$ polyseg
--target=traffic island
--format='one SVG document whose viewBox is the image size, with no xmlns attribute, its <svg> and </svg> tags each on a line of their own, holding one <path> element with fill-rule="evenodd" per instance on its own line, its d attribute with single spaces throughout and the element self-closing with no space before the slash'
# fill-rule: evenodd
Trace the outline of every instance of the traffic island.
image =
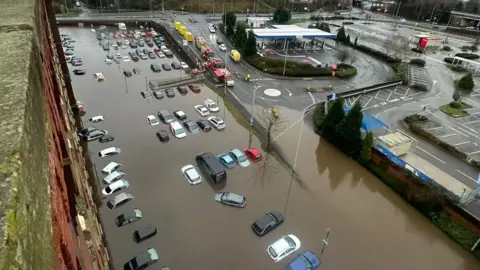
<svg viewBox="0 0 480 270">
<path fill-rule="evenodd" d="M 469 115 L 468 111 L 464 110 L 467 109 L 472 108 L 472 106 L 463 102 L 450 102 L 449 104 L 441 105 L 439 109 L 444 113 L 450 115 L 450 116 L 455 118 L 464 117 Z"/>
</svg>

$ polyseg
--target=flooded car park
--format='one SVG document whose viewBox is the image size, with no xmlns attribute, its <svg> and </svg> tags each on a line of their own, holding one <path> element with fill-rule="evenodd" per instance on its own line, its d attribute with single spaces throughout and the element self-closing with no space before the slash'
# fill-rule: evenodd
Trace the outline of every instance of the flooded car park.
<svg viewBox="0 0 480 270">
<path fill-rule="evenodd" d="M 151 127 L 147 122 L 147 115 L 156 115 L 161 108 L 171 112 L 182 110 L 187 116 L 187 120 L 205 119 L 194 109 L 194 105 L 202 105 L 207 97 L 217 102 L 216 93 L 202 85 L 198 94 L 190 91 L 183 96 L 175 89 L 175 98 L 144 99 L 140 93 L 147 90 L 150 79 L 177 79 L 183 71 L 175 70 L 155 73 L 149 69 L 151 64 L 171 63 L 175 58 L 162 58 L 125 62 L 109 65 L 105 64 L 106 53 L 89 29 L 65 28 L 60 30 L 76 40 L 75 54 L 83 60 L 83 67 L 87 73 L 82 76 L 71 75 L 76 98 L 82 101 L 87 112 L 84 118 L 85 126 L 93 125 L 115 137 L 114 141 L 103 143 L 96 141 L 89 143 L 92 160 L 98 171 L 112 161 L 120 162 L 130 186 L 120 192 L 130 192 L 135 199 L 114 210 L 107 209 L 106 203 L 113 195 L 106 198 L 100 212 L 115 269 L 122 269 L 124 263 L 148 248 L 155 248 L 159 255 L 159 261 L 152 269 L 165 265 L 175 269 L 280 269 L 296 256 L 292 255 L 275 264 L 268 256 L 267 247 L 284 235 L 295 234 L 302 243 L 295 255 L 311 249 L 319 256 L 322 249 L 322 238 L 327 228 L 331 229 L 330 243 L 322 257 L 322 269 L 383 269 L 396 270 L 413 269 L 468 270 L 478 269 L 478 265 L 469 254 L 459 248 L 367 171 L 324 142 L 319 143 L 318 135 L 305 128 L 297 168 L 302 182 L 294 181 L 287 213 L 283 224 L 262 238 L 257 237 L 250 227 L 254 221 L 271 211 L 283 211 L 291 179 L 290 172 L 272 158 L 262 178 L 262 162 L 250 164 L 246 169 L 239 166 L 227 170 L 226 186 L 212 184 L 203 174 L 203 183 L 190 185 L 181 170 L 188 163 L 196 167 L 195 155 L 205 151 L 217 155 L 238 148 L 242 150 L 248 146 L 248 131 L 239 125 L 220 99 L 220 111 L 209 113 L 224 119 L 226 128 L 219 131 L 214 128 L 209 132 L 188 133 L 185 139 L 175 139 L 164 122 Z M 223 206 L 214 200 L 217 191 L 235 192 L 246 197 L 248 203 L 244 209 Z M 279 139 L 288 157 L 294 157 L 298 130 L 293 128 Z M 153 223 L 158 230 L 156 235 L 138 244 L 133 241 L 133 231 Z M 133 209 L 141 209 L 142 219 L 119 228 L 115 222 L 116 217 Z M 112 157 L 98 158 L 98 151 L 112 146 L 120 147 L 122 152 Z M 171 138 L 165 144 L 157 138 L 156 132 L 165 129 Z M 122 69 L 141 68 L 142 74 L 125 77 Z M 101 114 L 105 120 L 92 124 L 88 123 L 88 118 Z M 93 77 L 93 73 L 102 73 L 105 79 L 99 82 Z M 135 49 L 118 49 L 124 56 Z M 260 148 L 260 142 L 254 138 L 253 146 Z"/>
</svg>

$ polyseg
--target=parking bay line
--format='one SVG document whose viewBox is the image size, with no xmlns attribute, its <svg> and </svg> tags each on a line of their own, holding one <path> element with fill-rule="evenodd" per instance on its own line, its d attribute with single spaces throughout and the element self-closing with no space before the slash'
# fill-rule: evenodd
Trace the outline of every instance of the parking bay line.
<svg viewBox="0 0 480 270">
<path fill-rule="evenodd" d="M 472 133 L 467 131 L 460 127 L 456 127 L 459 129 L 469 135 L 474 137 L 478 139 L 480 139 L 479 137 L 474 134 L 472 134 Z"/>
<path fill-rule="evenodd" d="M 414 146 L 425 153 L 430 156 L 434 158 L 444 164 L 446 164 L 445 162 L 434 155 L 430 153 L 422 148 L 418 146 Z"/>
<path fill-rule="evenodd" d="M 470 143 L 470 141 L 464 141 L 466 142 L 462 142 L 455 144 L 452 145 L 457 146 L 465 144 Z"/>
<path fill-rule="evenodd" d="M 447 134 L 439 137 L 441 138 L 445 138 L 449 137 L 454 136 L 457 134 L 456 133 L 452 134 Z"/>
<path fill-rule="evenodd" d="M 441 125 L 440 127 L 436 127 L 425 129 L 425 130 L 429 131 L 433 130 L 442 129 L 443 128 Z"/>
<path fill-rule="evenodd" d="M 463 135 L 463 136 L 468 138 L 469 136 L 463 133 L 452 127 L 448 126 L 449 128 L 458 133 L 462 135 Z"/>
<path fill-rule="evenodd" d="M 477 133 L 479 132 L 467 126 L 462 123 L 459 123 L 461 126 L 473 132 Z"/>
<path fill-rule="evenodd" d="M 456 171 L 461 174 L 471 180 L 475 182 L 476 182 L 478 181 L 474 179 L 466 174 L 459 170 Z"/>
</svg>

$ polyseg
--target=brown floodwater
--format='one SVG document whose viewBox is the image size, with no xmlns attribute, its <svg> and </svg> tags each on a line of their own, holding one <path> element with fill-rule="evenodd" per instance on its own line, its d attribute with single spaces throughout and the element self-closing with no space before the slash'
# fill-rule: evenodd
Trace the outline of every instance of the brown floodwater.
<svg viewBox="0 0 480 270">
<path fill-rule="evenodd" d="M 185 164 L 194 164 L 194 154 L 206 151 L 218 154 L 234 148 L 244 149 L 248 142 L 248 131 L 240 126 L 229 112 L 225 112 L 222 105 L 219 116 L 225 119 L 227 126 L 226 131 L 195 134 L 181 140 L 173 139 L 164 145 L 155 138 L 155 131 L 166 128 L 164 124 L 153 127 L 146 124 L 146 116 L 162 108 L 170 110 L 181 109 L 193 120 L 200 118 L 193 109 L 194 105 L 202 103 L 207 96 L 215 99 L 215 93 L 203 88 L 201 94 L 178 95 L 173 99 L 145 101 L 139 94 L 145 89 L 145 77 L 168 79 L 179 77 L 175 71 L 154 74 L 149 69 L 150 63 L 169 63 L 173 60 L 160 59 L 126 63 L 109 65 L 104 64 L 104 54 L 93 34 L 87 29 L 67 28 L 60 31 L 69 34 L 76 40 L 76 54 L 83 58 L 88 75 L 72 77 L 76 99 L 83 101 L 87 113 L 85 119 L 98 114 L 105 115 L 105 121 L 95 125 L 108 130 L 116 138 L 113 144 L 122 148 L 123 152 L 114 158 L 98 159 L 98 151 L 109 146 L 94 142 L 90 144 L 92 159 L 99 171 L 112 160 L 123 163 L 130 186 L 127 191 L 135 195 L 133 201 L 113 211 L 102 206 L 100 210 L 114 265 L 118 270 L 132 257 L 149 247 L 155 248 L 160 256 L 159 263 L 148 269 L 159 269 L 159 265 L 167 265 L 174 269 L 253 269 L 279 269 L 294 257 L 293 254 L 277 264 L 270 260 L 266 252 L 267 246 L 284 234 L 296 234 L 302 242 L 300 251 L 311 250 L 319 254 L 322 248 L 322 238 L 327 228 L 331 229 L 329 244 L 322 256 L 323 266 L 319 269 L 400 270 L 410 269 L 463 270 L 480 269 L 480 264 L 469 254 L 448 238 L 370 173 L 318 138 L 308 125 L 304 125 L 296 169 L 300 179 L 293 182 L 285 224 L 259 239 L 251 231 L 250 224 L 264 213 L 273 210 L 283 211 L 290 181 L 290 171 L 282 166 L 273 158 L 264 170 L 259 163 L 246 168 L 229 169 L 226 187 L 215 186 L 206 181 L 195 187 L 189 186 L 179 170 Z M 236 209 L 218 204 L 213 200 L 216 190 L 237 192 L 246 196 L 248 203 L 245 209 Z M 289 162 L 293 163 L 300 124 L 277 139 Z M 140 208 L 144 216 L 140 221 L 121 228 L 115 227 L 114 218 L 121 213 L 132 208 Z M 132 231 L 148 223 L 153 223 L 160 229 L 155 237 L 140 244 L 132 242 Z M 142 67 L 144 74 L 127 79 L 127 93 L 122 68 Z M 299 117 L 299 113 L 280 108 L 281 112 L 292 122 Z M 107 80 L 98 84 L 93 78 L 94 72 L 102 72 Z M 253 145 L 259 147 L 259 142 L 255 137 Z"/>
</svg>

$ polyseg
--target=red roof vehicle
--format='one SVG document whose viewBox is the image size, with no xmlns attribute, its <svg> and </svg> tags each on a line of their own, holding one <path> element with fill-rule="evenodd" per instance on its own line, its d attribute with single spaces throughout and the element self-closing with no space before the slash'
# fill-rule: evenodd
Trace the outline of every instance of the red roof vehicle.
<svg viewBox="0 0 480 270">
<path fill-rule="evenodd" d="M 258 149 L 254 148 L 248 148 L 243 150 L 245 154 L 251 161 L 256 162 L 260 161 L 263 157 L 261 153 Z"/>
<path fill-rule="evenodd" d="M 196 93 L 200 93 L 201 89 L 196 85 L 192 84 L 189 84 L 188 86 L 192 92 Z"/>
</svg>

